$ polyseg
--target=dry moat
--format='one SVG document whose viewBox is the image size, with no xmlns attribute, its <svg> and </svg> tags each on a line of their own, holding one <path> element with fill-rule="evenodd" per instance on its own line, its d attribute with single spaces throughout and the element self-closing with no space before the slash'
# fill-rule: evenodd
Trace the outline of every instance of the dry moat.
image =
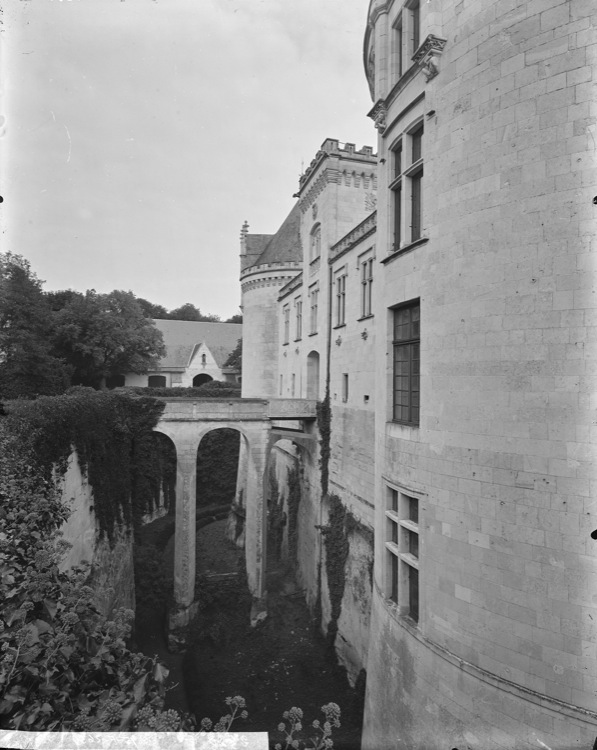
<svg viewBox="0 0 597 750">
<path fill-rule="evenodd" d="M 240 694 L 246 699 L 249 719 L 235 723 L 237 730 L 269 731 L 272 746 L 283 737 L 277 730 L 284 711 L 294 706 L 303 708 L 305 728 L 315 719 L 322 719 L 321 706 L 333 700 L 342 709 L 341 728 L 334 731 L 334 745 L 345 750 L 359 749 L 362 720 L 364 684 L 352 689 L 309 611 L 287 565 L 268 559 L 268 617 L 252 629 L 250 625 L 251 598 L 244 579 L 244 553 L 225 538 L 225 520 L 216 520 L 208 513 L 197 525 L 197 573 L 201 610 L 191 629 L 188 651 L 183 654 L 168 654 L 164 634 L 165 611 L 172 584 L 173 554 L 173 517 L 165 517 L 144 527 L 136 549 L 137 599 L 136 637 L 138 649 L 149 655 L 158 654 L 170 668 L 167 702 L 169 707 L 193 713 L 199 723 L 204 716 L 216 721 L 225 711 L 224 698 Z"/>
</svg>

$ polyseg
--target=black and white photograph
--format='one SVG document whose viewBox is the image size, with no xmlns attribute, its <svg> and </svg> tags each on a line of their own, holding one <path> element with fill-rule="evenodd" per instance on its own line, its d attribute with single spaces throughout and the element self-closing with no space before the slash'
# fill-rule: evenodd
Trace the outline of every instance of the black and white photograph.
<svg viewBox="0 0 597 750">
<path fill-rule="evenodd" d="M 270 750 L 597 750 L 597 6 L 593 0 L 6 0 L 0 18 L 0 748 L 172 748 Z"/>
</svg>

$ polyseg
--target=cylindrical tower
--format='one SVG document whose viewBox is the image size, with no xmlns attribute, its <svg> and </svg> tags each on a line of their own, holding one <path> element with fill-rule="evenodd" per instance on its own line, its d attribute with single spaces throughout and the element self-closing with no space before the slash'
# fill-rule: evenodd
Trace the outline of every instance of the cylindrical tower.
<svg viewBox="0 0 597 750">
<path fill-rule="evenodd" d="M 278 395 L 277 382 L 277 369 L 279 334 L 277 298 L 280 288 L 300 272 L 302 259 L 299 234 L 300 214 L 296 205 L 275 235 L 249 235 L 246 221 L 241 231 L 241 287 L 243 318 L 242 396 L 270 398 Z"/>
<path fill-rule="evenodd" d="M 371 0 L 364 56 L 375 104 L 371 113 L 380 133 L 376 286 L 376 549 L 363 749 L 367 750 L 591 748 L 597 734 L 597 542 L 590 535 L 595 530 L 594 406 L 596 321 L 594 167 L 595 6 L 585 0 L 405 0 Z"/>
</svg>

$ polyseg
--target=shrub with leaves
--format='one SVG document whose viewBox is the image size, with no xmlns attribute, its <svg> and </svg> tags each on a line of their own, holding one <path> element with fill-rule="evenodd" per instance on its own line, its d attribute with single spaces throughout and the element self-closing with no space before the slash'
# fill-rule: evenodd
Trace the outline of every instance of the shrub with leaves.
<svg viewBox="0 0 597 750">
<path fill-rule="evenodd" d="M 89 730 L 176 729 L 188 727 L 188 722 L 163 709 L 164 685 L 168 670 L 154 659 L 130 652 L 126 644 L 133 612 L 120 609 L 108 620 L 99 613 L 94 605 L 94 591 L 86 584 L 89 572 L 88 565 L 61 573 L 58 566 L 65 544 L 60 538 L 59 527 L 69 514 L 53 483 L 24 461 L 0 423 L 0 728 L 28 730 Z"/>
<path fill-rule="evenodd" d="M 287 750 L 291 748 L 298 750 L 305 748 L 312 748 L 316 750 L 323 750 L 333 747 L 332 730 L 341 726 L 340 721 L 341 711 L 337 704 L 331 702 L 321 707 L 325 720 L 322 725 L 320 720 L 314 720 L 311 725 L 313 733 L 305 738 L 303 731 L 303 711 L 295 706 L 283 714 L 284 721 L 278 725 L 278 731 L 285 735 L 285 744 L 277 743 L 274 750 Z"/>
<path fill-rule="evenodd" d="M 201 719 L 201 730 L 205 731 L 222 732 L 228 732 L 236 718 L 248 719 L 248 713 L 245 709 L 246 705 L 245 699 L 241 696 L 235 696 L 233 697 L 226 697 L 225 702 L 230 710 L 226 715 L 222 716 L 218 722 L 214 725 L 212 721 L 208 718 Z"/>
<path fill-rule="evenodd" d="M 326 750 L 333 748 L 332 732 L 334 728 L 340 728 L 341 708 L 335 703 L 331 702 L 321 707 L 325 719 L 323 723 L 319 720 L 314 720 L 311 725 L 312 731 L 311 736 L 304 736 L 309 733 L 303 729 L 303 712 L 301 708 L 293 707 L 283 713 L 283 720 L 278 726 L 278 731 L 284 734 L 284 744 L 276 742 L 275 750 Z M 248 719 L 245 700 L 242 696 L 226 697 L 225 702 L 230 709 L 215 725 L 209 718 L 203 718 L 200 725 L 201 731 L 210 732 L 228 732 L 236 718 Z"/>
</svg>

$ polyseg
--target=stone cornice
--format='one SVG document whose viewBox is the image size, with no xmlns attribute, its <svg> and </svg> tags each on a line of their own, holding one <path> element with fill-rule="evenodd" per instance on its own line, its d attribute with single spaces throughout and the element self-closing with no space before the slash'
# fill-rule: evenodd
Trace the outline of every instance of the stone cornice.
<svg viewBox="0 0 597 750">
<path fill-rule="evenodd" d="M 248 277 L 256 275 L 263 275 L 283 271 L 291 272 L 302 267 L 302 262 L 296 261 L 283 261 L 283 262 L 264 264 L 248 267 L 242 271 L 240 277 L 241 281 L 245 281 Z"/>
<path fill-rule="evenodd" d="M 347 252 L 360 242 L 373 234 L 376 229 L 377 212 L 375 211 L 346 235 L 338 242 L 330 248 L 330 251 L 328 263 L 331 264 L 341 256 Z"/>
<path fill-rule="evenodd" d="M 258 288 L 274 287 L 282 287 L 289 281 L 288 276 L 270 276 L 268 277 L 263 277 L 242 281 L 241 282 L 241 291 L 243 294 Z"/>
<path fill-rule="evenodd" d="M 305 195 L 300 198 L 299 205 L 302 212 L 304 214 L 329 183 L 340 183 L 341 178 L 341 174 L 339 170 L 334 168 L 327 168 L 322 171 Z"/>
</svg>

